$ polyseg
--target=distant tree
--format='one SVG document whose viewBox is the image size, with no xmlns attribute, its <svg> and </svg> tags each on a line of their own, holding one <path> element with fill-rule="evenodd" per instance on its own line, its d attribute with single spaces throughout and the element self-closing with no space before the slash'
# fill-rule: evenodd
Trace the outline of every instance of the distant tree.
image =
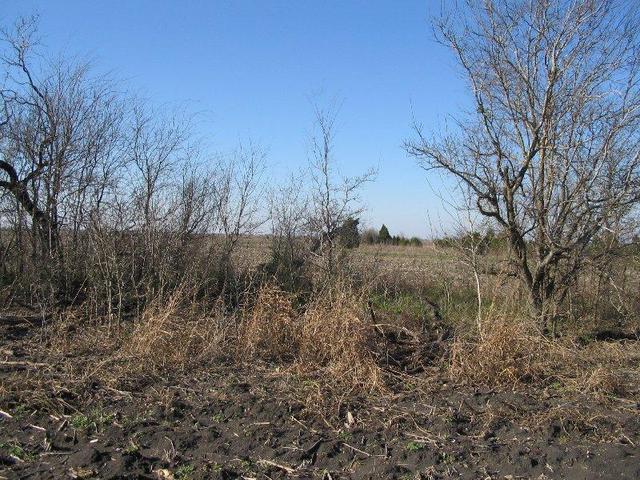
<svg viewBox="0 0 640 480">
<path fill-rule="evenodd" d="M 381 243 L 390 243 L 392 239 L 390 234 L 388 228 L 383 224 L 378 234 L 378 242 Z"/>
<path fill-rule="evenodd" d="M 360 236 L 358 227 L 359 223 L 359 219 L 350 218 L 345 220 L 340 228 L 339 233 L 339 241 L 342 246 L 346 248 L 355 248 L 359 246 L 360 242 Z"/>
<path fill-rule="evenodd" d="M 369 228 L 369 229 L 365 230 L 360 236 L 362 242 L 369 245 L 378 243 L 379 241 L 378 233 L 376 230 Z"/>
<path fill-rule="evenodd" d="M 410 245 L 415 246 L 422 246 L 422 242 L 419 238 L 414 236 L 410 240 Z"/>
</svg>

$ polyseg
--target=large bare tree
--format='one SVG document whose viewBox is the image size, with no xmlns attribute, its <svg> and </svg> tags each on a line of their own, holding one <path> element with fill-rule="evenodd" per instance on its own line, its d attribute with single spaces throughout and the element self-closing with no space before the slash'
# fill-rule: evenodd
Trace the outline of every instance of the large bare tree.
<svg viewBox="0 0 640 480">
<path fill-rule="evenodd" d="M 594 240 L 605 234 L 617 234 L 621 221 L 640 200 L 640 50 L 637 15 L 629 3 L 606 0 L 480 0 L 465 2 L 464 9 L 447 11 L 436 21 L 436 37 L 453 51 L 471 89 L 473 110 L 455 119 L 455 126 L 443 134 L 428 137 L 417 123 L 414 138 L 406 143 L 407 150 L 426 169 L 445 170 L 472 191 L 476 210 L 506 229 L 517 274 L 529 292 L 531 304 L 543 328 L 560 313 L 558 309 L 588 259 Z"/>
<path fill-rule="evenodd" d="M 4 112 L 0 127 L 0 188 L 4 202 L 12 205 L 16 245 L 27 248 L 24 238 L 28 237 L 31 244 L 31 256 L 36 259 L 37 271 L 46 273 L 58 288 L 65 288 L 68 262 L 64 258 L 61 237 L 63 228 L 69 232 L 74 246 L 68 251 L 76 252 L 79 232 L 86 227 L 87 214 L 100 200 L 107 186 L 103 173 L 109 170 L 118 142 L 122 109 L 110 82 L 102 78 L 89 76 L 88 65 L 64 60 L 48 61 L 36 55 L 36 19 L 20 19 L 12 30 L 0 34 L 0 61 L 3 83 L 1 87 Z M 18 262 L 25 263 L 22 251 Z"/>
</svg>

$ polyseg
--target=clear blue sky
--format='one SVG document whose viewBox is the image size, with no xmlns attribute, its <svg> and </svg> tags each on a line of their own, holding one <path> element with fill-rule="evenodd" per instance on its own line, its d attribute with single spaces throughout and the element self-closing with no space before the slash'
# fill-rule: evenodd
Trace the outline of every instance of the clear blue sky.
<svg viewBox="0 0 640 480">
<path fill-rule="evenodd" d="M 215 150 L 231 150 L 240 139 L 250 138 L 266 148 L 274 179 L 296 170 L 306 162 L 308 137 L 314 119 L 310 98 L 320 98 L 320 103 L 336 98 L 343 100 L 335 148 L 337 165 L 345 174 L 357 174 L 372 165 L 380 170 L 376 182 L 367 186 L 362 194 L 367 206 L 366 223 L 376 227 L 385 222 L 393 234 L 429 236 L 428 216 L 435 222 L 442 217 L 441 202 L 431 187 L 440 188 L 440 180 L 431 174 L 429 187 L 426 175 L 400 147 L 409 134 L 413 114 L 428 130 L 437 130 L 448 114 L 456 112 L 467 103 L 466 89 L 451 55 L 433 41 L 428 18 L 439 11 L 440 1 L 388 0 L 384 1 L 312 0 L 271 1 L 267 0 L 208 1 L 114 0 L 0 0 L 0 23 L 7 26 L 19 15 L 40 14 L 40 35 L 46 51 L 89 57 L 100 70 L 110 70 L 134 90 L 160 104 L 187 104 L 188 111 L 207 112 L 199 128 Z"/>
</svg>

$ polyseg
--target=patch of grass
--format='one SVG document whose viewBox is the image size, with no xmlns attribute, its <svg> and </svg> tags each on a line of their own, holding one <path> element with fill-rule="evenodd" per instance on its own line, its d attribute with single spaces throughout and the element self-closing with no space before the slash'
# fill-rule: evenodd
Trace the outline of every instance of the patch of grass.
<svg viewBox="0 0 640 480">
<path fill-rule="evenodd" d="M 25 449 L 19 444 L 15 442 L 8 442 L 6 443 L 0 443 L 0 449 L 3 449 L 7 451 L 8 455 L 15 457 L 23 461 L 32 461 L 36 459 L 36 455 L 33 453 Z"/>
<path fill-rule="evenodd" d="M 412 441 L 408 443 L 407 443 L 405 447 L 405 449 L 409 452 L 415 452 L 423 450 L 425 448 L 425 444 L 420 442 Z"/>
<path fill-rule="evenodd" d="M 76 414 L 71 417 L 70 423 L 73 428 L 77 430 L 86 430 L 91 426 L 91 422 L 88 416 L 83 414 Z"/>
<path fill-rule="evenodd" d="M 183 465 L 176 469 L 175 474 L 175 476 L 176 480 L 188 480 L 192 477 L 191 476 L 195 471 L 195 466 L 191 465 Z"/>
<path fill-rule="evenodd" d="M 397 315 L 406 315 L 419 318 L 426 317 L 429 313 L 429 307 L 420 298 L 417 294 L 405 292 L 394 296 L 390 296 L 379 294 L 374 294 L 371 299 L 374 309 L 387 313 Z"/>
<path fill-rule="evenodd" d="M 105 426 L 111 424 L 115 418 L 115 414 L 111 413 L 106 413 L 103 409 L 97 408 L 86 414 L 79 413 L 71 417 L 70 425 L 77 430 L 88 430 L 92 428 L 99 430 Z"/>
<path fill-rule="evenodd" d="M 94 423 L 99 427 L 107 425 L 112 424 L 115 418 L 115 414 L 111 413 L 108 413 L 101 409 L 95 409 L 90 413 Z"/>
</svg>

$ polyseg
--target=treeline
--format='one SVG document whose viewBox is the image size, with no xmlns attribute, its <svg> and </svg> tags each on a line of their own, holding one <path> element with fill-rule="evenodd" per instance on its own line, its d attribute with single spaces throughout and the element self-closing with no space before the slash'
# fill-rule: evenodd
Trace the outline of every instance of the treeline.
<svg viewBox="0 0 640 480">
<path fill-rule="evenodd" d="M 506 231 L 497 231 L 490 227 L 482 231 L 465 231 L 458 233 L 437 238 L 432 241 L 435 247 L 442 248 L 473 249 L 479 254 L 484 254 L 491 251 L 498 252 L 498 251 L 505 252 L 510 248 L 508 234 Z M 640 248 L 640 237 L 636 235 L 627 238 L 615 235 L 610 232 L 604 232 L 595 236 L 587 250 L 591 255 L 597 255 L 604 250 L 611 250 L 615 249 L 618 254 L 637 254 Z M 533 243 L 525 240 L 525 244 L 532 248 Z"/>
<path fill-rule="evenodd" d="M 402 235 L 391 235 L 387 227 L 383 224 L 379 231 L 372 229 L 368 229 L 361 233 L 361 238 L 362 242 L 369 245 L 376 244 L 380 244 L 402 246 L 422 246 L 422 240 L 417 237 L 406 238 Z"/>
</svg>

